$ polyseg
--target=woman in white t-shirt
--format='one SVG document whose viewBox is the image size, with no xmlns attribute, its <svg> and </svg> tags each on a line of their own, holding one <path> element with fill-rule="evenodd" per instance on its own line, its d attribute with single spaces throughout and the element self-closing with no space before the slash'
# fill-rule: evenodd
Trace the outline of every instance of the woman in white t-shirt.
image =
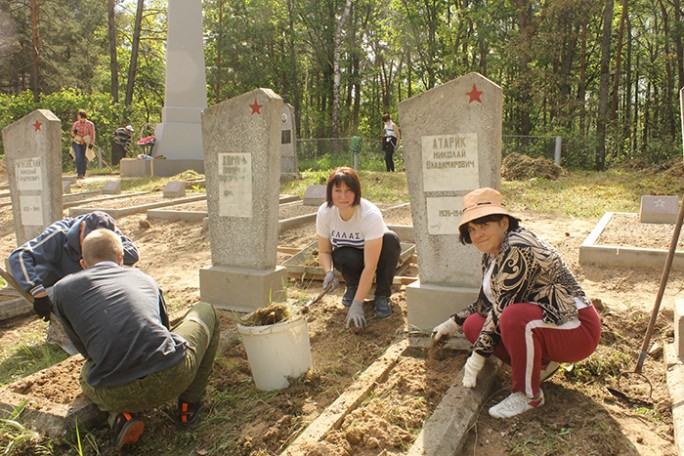
<svg viewBox="0 0 684 456">
<path fill-rule="evenodd" d="M 338 285 L 334 269 L 341 273 L 346 283 L 346 290 L 342 299 L 342 304 L 349 308 L 346 320 L 346 327 L 353 323 L 356 327 L 364 327 L 366 322 L 362 305 L 371 288 L 374 277 L 376 282 L 374 305 L 374 315 L 379 318 L 386 318 L 392 314 L 390 297 L 392 285 L 401 249 L 398 236 L 388 229 L 377 206 L 361 197 L 361 184 L 358 176 L 354 169 L 347 167 L 341 167 L 334 170 L 327 181 L 326 200 L 318 210 L 316 222 L 320 266 L 326 271 L 323 287 L 333 289 Z"/>
</svg>

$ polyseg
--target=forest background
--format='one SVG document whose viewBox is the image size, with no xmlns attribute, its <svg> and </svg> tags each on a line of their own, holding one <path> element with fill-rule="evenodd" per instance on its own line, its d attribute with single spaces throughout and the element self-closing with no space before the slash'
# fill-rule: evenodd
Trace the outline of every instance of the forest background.
<svg viewBox="0 0 684 456">
<path fill-rule="evenodd" d="M 504 88 L 504 137 L 560 136 L 563 141 L 563 167 L 604 170 L 618 163 L 635 159 L 655 164 L 681 155 L 682 139 L 679 124 L 679 88 L 684 86 L 684 26 L 680 0 L 203 0 L 208 105 L 215 104 L 259 87 L 271 88 L 294 107 L 298 139 L 354 137 L 380 138 L 382 111 L 395 113 L 399 102 L 475 70 Z M 159 0 L 1 0 L 0 5 L 0 129 L 38 108 L 49 109 L 63 121 L 65 152 L 69 141 L 68 130 L 78 108 L 85 108 L 98 128 L 98 146 L 108 149 L 110 133 L 117 127 L 134 124 L 138 135 L 151 133 L 143 128 L 160 122 L 164 99 L 166 16 L 167 2 Z"/>
</svg>

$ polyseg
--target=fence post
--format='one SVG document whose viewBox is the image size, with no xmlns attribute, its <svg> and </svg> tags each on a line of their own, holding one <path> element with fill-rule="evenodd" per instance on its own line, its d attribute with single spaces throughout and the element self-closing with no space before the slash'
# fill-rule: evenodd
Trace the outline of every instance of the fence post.
<svg viewBox="0 0 684 456">
<path fill-rule="evenodd" d="M 350 148 L 353 153 L 353 166 L 355 170 L 358 170 L 358 153 L 360 152 L 361 146 L 361 137 L 357 136 L 353 136 L 351 139 L 350 144 Z"/>
<path fill-rule="evenodd" d="M 560 166 L 561 162 L 561 152 L 562 140 L 560 136 L 556 136 L 555 141 L 554 162 L 557 166 Z"/>
</svg>

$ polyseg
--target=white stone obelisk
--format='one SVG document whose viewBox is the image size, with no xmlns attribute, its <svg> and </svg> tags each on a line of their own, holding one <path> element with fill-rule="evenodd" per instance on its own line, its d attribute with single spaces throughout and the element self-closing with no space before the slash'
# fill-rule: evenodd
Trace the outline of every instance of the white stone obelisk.
<svg viewBox="0 0 684 456">
<path fill-rule="evenodd" d="M 162 123 L 157 125 L 155 132 L 156 142 L 153 154 L 162 154 L 169 160 L 203 160 L 201 113 L 207 106 L 202 17 L 202 0 L 169 0 L 167 16 L 167 46 L 166 69 L 165 102 L 162 111 Z"/>
</svg>

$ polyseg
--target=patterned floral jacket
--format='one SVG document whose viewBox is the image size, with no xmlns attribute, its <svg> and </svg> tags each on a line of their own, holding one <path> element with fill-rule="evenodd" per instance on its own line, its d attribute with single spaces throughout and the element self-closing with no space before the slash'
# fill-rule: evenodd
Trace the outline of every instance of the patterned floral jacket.
<svg viewBox="0 0 684 456">
<path fill-rule="evenodd" d="M 560 325 L 578 317 L 576 298 L 591 306 L 590 301 L 556 250 L 550 245 L 525 228 L 521 227 L 508 233 L 499 253 L 496 257 L 484 253 L 482 260 L 483 277 L 493 261 L 495 262 L 491 277 L 491 289 L 495 299 L 495 303 L 489 302 L 481 287 L 477 301 L 452 317 L 461 327 L 469 315 L 478 313 L 486 318 L 483 328 L 474 345 L 474 350 L 484 356 L 489 356 L 501 339 L 499 324 L 500 317 L 505 308 L 514 303 L 530 303 L 538 305 L 543 309 L 542 318 L 545 322 Z"/>
</svg>

